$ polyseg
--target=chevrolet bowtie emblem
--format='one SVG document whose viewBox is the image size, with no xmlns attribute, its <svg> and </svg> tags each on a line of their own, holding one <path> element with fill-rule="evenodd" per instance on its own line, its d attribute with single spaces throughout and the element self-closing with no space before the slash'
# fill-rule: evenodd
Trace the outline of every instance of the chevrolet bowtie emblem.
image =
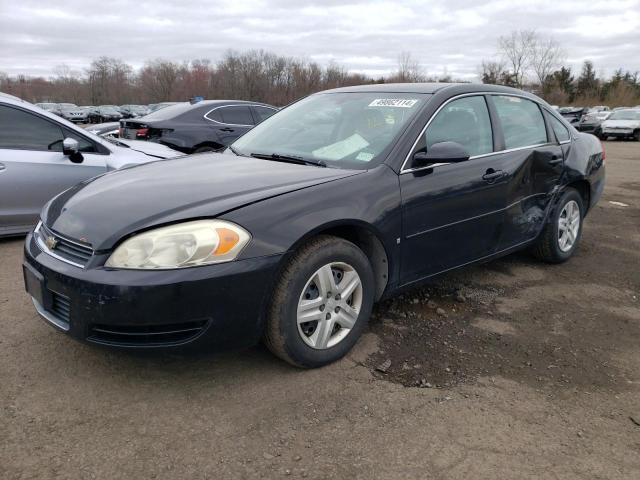
<svg viewBox="0 0 640 480">
<path fill-rule="evenodd" d="M 58 242 L 53 236 L 48 236 L 45 241 L 46 246 L 51 250 L 53 250 L 56 246 Z"/>
</svg>

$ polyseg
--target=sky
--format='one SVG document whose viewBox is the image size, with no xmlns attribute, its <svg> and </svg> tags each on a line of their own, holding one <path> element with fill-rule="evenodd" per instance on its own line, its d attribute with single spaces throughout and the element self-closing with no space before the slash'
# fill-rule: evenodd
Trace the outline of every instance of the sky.
<svg viewBox="0 0 640 480">
<path fill-rule="evenodd" d="M 392 73 L 397 67 L 399 53 L 408 50 L 426 74 L 434 76 L 450 75 L 459 79 L 478 81 L 478 66 L 483 59 L 495 59 L 498 37 L 517 29 L 535 29 L 541 36 L 552 36 L 565 48 L 568 64 L 577 71 L 585 58 L 593 61 L 599 74 L 610 75 L 616 68 L 640 72 L 640 0 L 499 0 L 486 2 L 467 0 L 403 1 L 299 0 L 238 0 L 226 1 L 176 0 L 172 1 L 70 0 L 43 1 L 21 0 L 0 0 L 0 71 L 12 75 L 20 74 L 50 76 L 58 65 L 64 64 L 81 73 L 94 58 L 105 55 L 120 58 L 137 69 L 148 59 L 163 58 L 178 61 L 207 58 L 215 62 L 228 50 L 262 49 L 281 55 L 298 57 L 324 65 L 333 61 L 349 70 L 377 77 Z"/>
</svg>

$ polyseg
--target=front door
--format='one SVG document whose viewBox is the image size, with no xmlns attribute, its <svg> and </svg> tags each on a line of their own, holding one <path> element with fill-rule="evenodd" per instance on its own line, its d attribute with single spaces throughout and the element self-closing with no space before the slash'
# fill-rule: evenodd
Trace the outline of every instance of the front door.
<svg viewBox="0 0 640 480">
<path fill-rule="evenodd" d="M 508 186 L 507 178 L 503 174 L 504 165 L 500 157 L 493 154 L 494 146 L 491 122 L 485 96 L 475 95 L 460 98 L 449 102 L 434 117 L 414 150 L 427 150 L 436 142 L 453 141 L 462 144 L 471 156 L 469 160 L 459 163 L 437 164 L 432 167 L 413 169 L 408 164 L 400 177 L 402 205 L 403 232 L 401 240 L 401 282 L 405 284 L 453 268 L 489 255 L 496 251 L 504 218 L 505 199 Z"/>
</svg>

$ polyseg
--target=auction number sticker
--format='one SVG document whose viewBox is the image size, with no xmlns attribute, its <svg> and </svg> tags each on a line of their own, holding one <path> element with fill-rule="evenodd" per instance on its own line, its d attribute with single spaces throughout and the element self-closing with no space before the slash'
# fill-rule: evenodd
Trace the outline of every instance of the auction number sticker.
<svg viewBox="0 0 640 480">
<path fill-rule="evenodd" d="M 417 99 L 375 99 L 367 106 L 372 107 L 387 107 L 406 108 L 410 108 L 414 106 L 418 101 Z"/>
</svg>

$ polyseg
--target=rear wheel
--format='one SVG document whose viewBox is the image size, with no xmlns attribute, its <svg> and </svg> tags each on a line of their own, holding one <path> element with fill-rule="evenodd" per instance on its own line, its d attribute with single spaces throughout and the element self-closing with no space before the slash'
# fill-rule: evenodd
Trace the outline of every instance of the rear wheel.
<svg viewBox="0 0 640 480">
<path fill-rule="evenodd" d="M 301 248 L 293 257 L 284 269 L 275 289 L 268 316 L 264 339 L 267 346 L 275 355 L 296 366 L 307 368 L 319 367 L 335 361 L 344 356 L 353 346 L 366 326 L 374 301 L 374 278 L 371 266 L 366 256 L 356 245 L 343 239 L 329 236 L 320 236 Z"/>
<path fill-rule="evenodd" d="M 550 220 L 545 227 L 533 249 L 534 254 L 542 260 L 551 263 L 560 263 L 569 259 L 577 249 L 582 231 L 582 222 L 584 215 L 584 210 L 582 198 L 574 188 L 567 188 L 563 193 L 554 211 Z"/>
</svg>

